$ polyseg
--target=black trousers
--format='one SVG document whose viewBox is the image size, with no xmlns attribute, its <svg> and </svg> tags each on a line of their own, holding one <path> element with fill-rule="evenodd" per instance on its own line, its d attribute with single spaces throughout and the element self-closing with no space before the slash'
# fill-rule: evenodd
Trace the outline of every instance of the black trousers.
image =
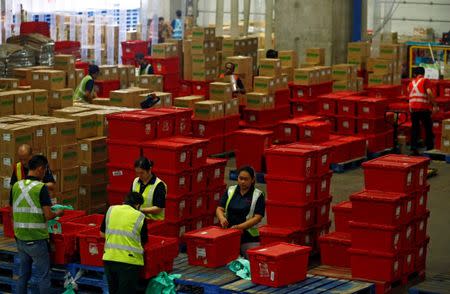
<svg viewBox="0 0 450 294">
<path fill-rule="evenodd" d="M 425 141 L 427 150 L 434 149 L 434 138 L 432 129 L 433 125 L 431 115 L 431 111 L 412 111 L 411 114 L 412 127 L 411 130 L 411 150 L 414 151 L 418 149 L 418 142 L 420 137 L 421 129 L 421 123 L 425 129 L 426 135 Z"/>
<path fill-rule="evenodd" d="M 104 261 L 104 268 L 110 294 L 132 294 L 136 293 L 139 280 L 140 272 L 142 268 L 141 266 L 133 265 L 125 263 L 116 262 L 108 261 Z"/>
</svg>

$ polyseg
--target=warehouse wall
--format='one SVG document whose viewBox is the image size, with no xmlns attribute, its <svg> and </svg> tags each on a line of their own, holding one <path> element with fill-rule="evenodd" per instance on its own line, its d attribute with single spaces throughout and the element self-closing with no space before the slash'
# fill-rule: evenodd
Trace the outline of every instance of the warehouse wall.
<svg viewBox="0 0 450 294">
<path fill-rule="evenodd" d="M 275 23 L 274 28 L 276 39 L 276 48 L 279 50 L 295 49 L 298 53 L 300 58 L 300 62 L 303 62 L 306 48 L 317 47 L 322 47 L 326 49 L 326 64 L 337 63 L 341 63 L 346 61 L 346 45 L 351 39 L 352 9 L 352 1 L 344 0 L 275 0 Z"/>
<path fill-rule="evenodd" d="M 450 31 L 450 0 L 439 0 L 435 1 L 425 0 L 408 0 L 404 1 L 402 0 L 393 16 L 392 24 L 391 25 L 392 29 L 390 30 L 397 32 L 402 35 L 413 35 L 413 27 L 430 27 L 434 29 L 436 37 L 440 38 L 443 32 Z M 373 5 L 375 0 L 368 0 L 368 28 L 373 30 Z M 419 20 L 428 20 L 426 21 L 417 21 Z M 403 20 L 404 17 L 408 20 Z M 431 19 L 434 21 L 429 21 Z"/>
</svg>

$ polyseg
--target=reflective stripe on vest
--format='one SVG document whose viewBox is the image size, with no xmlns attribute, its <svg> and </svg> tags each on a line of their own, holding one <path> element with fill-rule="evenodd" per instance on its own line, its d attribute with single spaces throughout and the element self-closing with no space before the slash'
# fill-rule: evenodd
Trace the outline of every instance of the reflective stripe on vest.
<svg viewBox="0 0 450 294">
<path fill-rule="evenodd" d="M 254 216 L 255 212 L 256 204 L 258 200 L 262 195 L 262 191 L 259 191 L 261 190 L 255 188 L 253 192 L 251 205 L 250 208 L 249 212 L 246 217 L 246 221 L 250 219 Z M 227 213 L 229 204 L 231 201 L 235 193 L 237 186 L 238 185 L 233 185 L 235 186 L 230 186 L 227 191 L 228 198 L 225 207 L 225 213 Z M 251 228 L 247 229 L 247 230 L 250 234 L 250 235 L 254 237 L 259 236 L 258 225 L 256 225 Z"/>
<path fill-rule="evenodd" d="M 119 262 L 137 265 L 144 265 L 144 258 L 143 256 L 144 250 L 141 243 L 140 233 L 143 226 L 145 217 L 145 215 L 127 204 L 122 205 L 112 206 L 108 209 L 105 220 L 106 227 L 105 236 L 105 252 L 103 256 L 103 260 Z"/>
<path fill-rule="evenodd" d="M 409 90 L 409 104 L 410 110 L 430 110 L 431 106 L 430 102 L 427 97 L 426 90 L 424 87 L 425 83 L 425 79 L 423 78 L 418 78 L 416 79 L 411 81 L 411 82 L 408 88 Z"/>
<path fill-rule="evenodd" d="M 25 178 L 27 176 L 23 174 L 25 173 L 24 172 L 21 162 L 18 162 L 16 165 L 16 173 L 17 181 L 19 181 Z"/>
<path fill-rule="evenodd" d="M 86 75 L 82 80 L 76 89 L 73 96 L 73 100 L 79 102 L 87 102 L 86 99 L 86 86 L 89 81 L 93 80 L 92 76 L 90 75 Z M 91 92 L 94 90 L 93 88 Z"/>
<path fill-rule="evenodd" d="M 143 70 L 141 67 L 140 71 L 140 75 L 145 75 L 149 74 L 149 70 L 152 66 L 151 64 L 147 64 L 147 65 Z"/>
<path fill-rule="evenodd" d="M 147 185 L 145 189 L 142 194 L 144 201 L 143 205 L 140 207 L 145 208 L 146 208 L 154 206 L 153 203 L 154 193 L 156 188 L 159 183 L 163 183 L 166 189 L 166 195 L 167 193 L 167 185 L 161 180 L 157 176 L 154 184 Z M 162 212 L 158 214 L 146 214 L 146 217 L 153 220 L 164 220 L 165 217 L 164 208 L 163 208 Z M 141 186 L 139 182 L 139 178 L 135 178 L 133 182 L 133 192 L 141 193 L 140 192 L 140 188 Z"/>
<path fill-rule="evenodd" d="M 22 181 L 17 182 L 21 190 L 21 193 L 19 197 L 14 201 L 13 206 L 15 212 L 30 213 L 37 214 L 41 214 L 43 213 L 42 208 L 38 208 L 34 203 L 29 194 L 30 193 L 28 192 L 36 186 L 40 184 L 40 182 L 36 181 L 31 182 L 29 185 L 25 186 L 25 181 L 20 180 Z M 19 207 L 20 202 L 25 199 L 29 207 Z"/>
</svg>

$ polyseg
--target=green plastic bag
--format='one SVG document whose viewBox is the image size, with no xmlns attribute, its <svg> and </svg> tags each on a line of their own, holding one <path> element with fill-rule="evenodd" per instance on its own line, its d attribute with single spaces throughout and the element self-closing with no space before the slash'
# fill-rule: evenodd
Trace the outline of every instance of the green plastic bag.
<svg viewBox="0 0 450 294">
<path fill-rule="evenodd" d="M 243 258 L 238 258 L 228 264 L 228 268 L 233 272 L 239 277 L 245 280 L 251 280 L 250 264 L 248 260 Z"/>
<path fill-rule="evenodd" d="M 48 231 L 50 233 L 54 233 L 59 234 L 63 231 L 61 229 L 61 225 L 58 221 L 59 217 L 56 218 L 51 220 L 50 219 L 47 223 Z M 69 206 L 62 205 L 58 204 L 51 206 L 51 209 L 53 212 L 59 210 L 73 210 L 73 207 L 69 205 Z"/>
<path fill-rule="evenodd" d="M 165 272 L 160 272 L 156 277 L 150 280 L 148 285 L 146 289 L 146 294 L 152 294 L 156 293 L 167 294 L 176 294 L 174 279 L 178 279 L 182 276 L 179 274 L 170 274 L 170 275 Z"/>
</svg>

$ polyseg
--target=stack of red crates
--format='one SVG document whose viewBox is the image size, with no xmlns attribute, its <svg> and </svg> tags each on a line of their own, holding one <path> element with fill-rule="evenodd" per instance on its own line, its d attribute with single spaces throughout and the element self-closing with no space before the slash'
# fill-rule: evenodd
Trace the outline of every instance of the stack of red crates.
<svg viewBox="0 0 450 294">
<path fill-rule="evenodd" d="M 450 118 L 450 82 L 442 79 L 439 83 L 439 92 L 438 90 L 439 96 L 435 100 L 437 107 L 437 111 L 432 115 L 433 123 L 433 132 L 435 140 L 435 149 L 441 149 L 442 129 L 442 121 L 446 119 Z"/>
<path fill-rule="evenodd" d="M 330 183 L 332 174 L 329 169 L 330 148 L 321 146 L 295 143 L 286 145 L 274 147 L 266 151 L 267 173 L 266 178 L 268 199 L 266 203 L 267 219 L 267 226 L 261 228 L 261 244 L 277 241 L 293 242 L 302 245 L 307 245 L 315 248 L 318 237 L 327 233 L 331 223 L 329 219 L 330 204 L 332 199 L 330 195 Z"/>
<path fill-rule="evenodd" d="M 291 112 L 294 117 L 299 116 L 309 115 L 313 115 L 317 114 L 319 103 L 317 97 L 321 95 L 327 94 L 332 92 L 332 82 L 327 82 L 327 83 L 305 86 L 307 85 L 296 85 L 292 83 L 289 83 L 291 98 L 290 102 L 291 106 Z"/>
<path fill-rule="evenodd" d="M 312 115 L 305 115 L 289 119 L 280 121 L 275 134 L 275 141 L 280 144 L 294 143 L 299 141 L 306 142 L 319 142 L 328 141 L 330 134 L 330 123 L 325 121 L 323 117 Z"/>
<path fill-rule="evenodd" d="M 390 283 L 401 279 L 405 280 L 412 273 L 423 273 L 425 269 L 427 245 L 429 241 L 427 234 L 427 222 L 430 214 L 427 208 L 427 196 L 429 189 L 426 179 L 429 159 L 421 157 L 410 157 L 402 155 L 387 155 L 363 164 L 365 179 L 365 190 L 350 197 L 352 204 L 352 217 L 349 223 L 351 235 L 351 246 L 349 250 L 353 277 Z"/>
<path fill-rule="evenodd" d="M 273 139 L 273 132 L 264 130 L 250 129 L 243 129 L 235 132 L 233 137 L 233 141 L 236 142 L 235 146 L 235 150 L 236 166 L 239 167 L 246 165 L 250 165 L 258 172 L 265 172 L 264 151 L 272 145 Z"/>
<path fill-rule="evenodd" d="M 81 47 L 80 42 L 76 41 L 55 41 L 55 46 L 54 48 L 55 54 L 68 54 L 73 55 L 77 58 L 81 58 L 80 47 Z"/>
<path fill-rule="evenodd" d="M 164 92 L 169 92 L 173 94 L 173 97 L 178 97 L 178 93 L 180 88 L 180 61 L 178 56 L 173 57 L 161 58 L 157 58 L 150 56 L 146 56 L 145 58 L 152 66 L 155 74 L 163 76 L 163 88 Z"/>
<path fill-rule="evenodd" d="M 133 40 L 129 41 L 125 41 L 121 43 L 122 49 L 122 64 L 135 65 L 136 65 L 135 55 L 138 53 L 145 55 L 143 56 L 147 55 L 148 51 L 148 43 L 147 41 L 139 40 Z"/>
</svg>

